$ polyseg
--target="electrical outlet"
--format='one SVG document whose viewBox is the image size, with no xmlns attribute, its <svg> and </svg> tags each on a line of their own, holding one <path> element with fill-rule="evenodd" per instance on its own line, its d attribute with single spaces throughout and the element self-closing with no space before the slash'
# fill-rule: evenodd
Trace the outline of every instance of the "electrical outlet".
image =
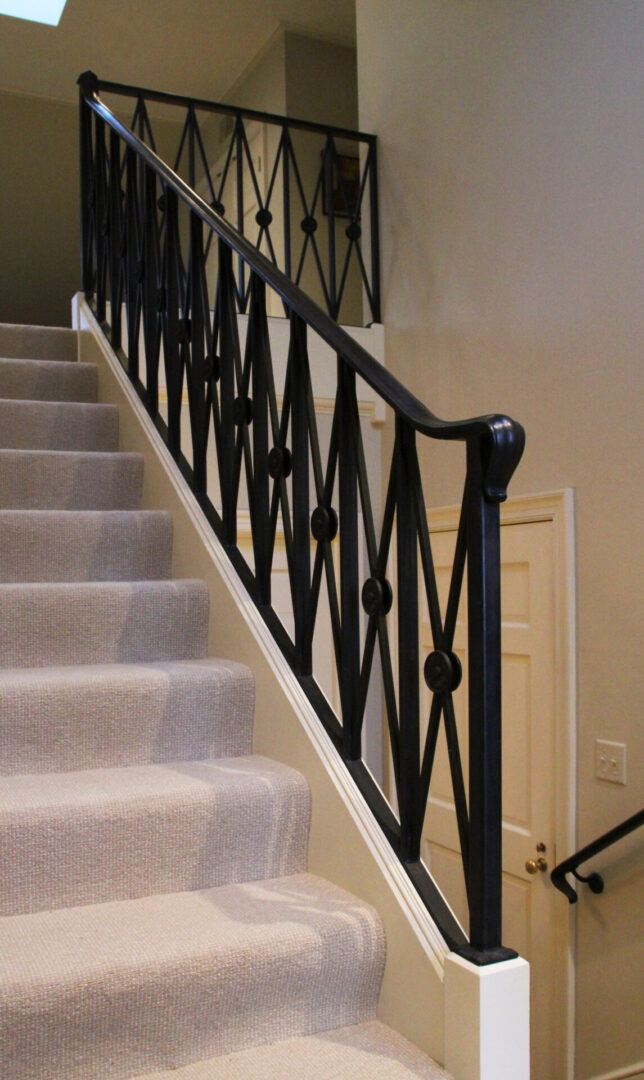
<svg viewBox="0 0 644 1080">
<path fill-rule="evenodd" d="M 598 739 L 595 742 L 595 777 L 598 779 L 625 785 L 626 781 L 626 744 Z"/>
</svg>

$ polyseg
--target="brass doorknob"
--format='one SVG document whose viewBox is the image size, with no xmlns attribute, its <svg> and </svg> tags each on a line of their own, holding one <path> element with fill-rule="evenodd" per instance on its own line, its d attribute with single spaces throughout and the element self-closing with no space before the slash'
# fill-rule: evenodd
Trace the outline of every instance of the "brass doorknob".
<svg viewBox="0 0 644 1080">
<path fill-rule="evenodd" d="M 529 874 L 534 875 L 540 872 L 546 872 L 548 868 L 547 860 L 542 855 L 536 859 L 530 859 L 525 862 L 525 869 Z"/>
</svg>

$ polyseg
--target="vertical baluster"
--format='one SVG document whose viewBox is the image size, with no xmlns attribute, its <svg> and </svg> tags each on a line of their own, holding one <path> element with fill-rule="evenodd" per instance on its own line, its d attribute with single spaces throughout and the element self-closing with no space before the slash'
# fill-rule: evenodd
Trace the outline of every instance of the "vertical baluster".
<svg viewBox="0 0 644 1080">
<path fill-rule="evenodd" d="M 181 447 L 181 414 L 183 383 L 183 373 L 179 345 L 179 320 L 180 314 L 178 208 L 176 193 L 168 188 L 165 194 L 165 252 L 164 257 L 165 273 L 164 306 L 164 349 L 168 405 L 168 445 L 173 456 L 178 457 Z"/>
<path fill-rule="evenodd" d="M 264 283 L 254 272 L 251 277 L 251 301 L 248 331 L 252 360 L 253 436 L 253 537 L 256 590 L 256 600 L 258 604 L 271 604 L 270 512 L 270 486 L 268 464 L 269 442 L 268 394 L 267 364 L 269 360 L 268 351 L 269 345 L 266 318 L 266 292 Z"/>
<path fill-rule="evenodd" d="M 147 406 L 151 416 L 156 417 L 158 407 L 159 315 L 161 304 L 158 258 L 157 215 L 157 183 L 155 174 L 150 168 L 144 167 L 144 292 L 145 296 L 144 315 L 144 336 L 146 372 Z"/>
<path fill-rule="evenodd" d="M 369 180 L 370 212 L 369 219 L 371 259 L 371 289 L 372 301 L 371 320 L 376 323 L 381 321 L 379 229 L 378 189 L 377 180 L 377 158 L 376 141 L 375 136 L 369 146 L 368 156 L 369 164 Z"/>
<path fill-rule="evenodd" d="M 344 740 L 344 755 L 347 760 L 359 760 L 361 756 L 361 726 L 359 720 L 360 692 L 360 624 L 358 524 L 357 462 L 352 431 L 352 412 L 355 405 L 355 375 L 338 356 L 339 413 L 338 429 L 339 435 L 338 477 L 339 481 L 339 517 L 341 620 L 341 669 L 339 674 Z"/>
<path fill-rule="evenodd" d="M 219 239 L 219 302 L 220 324 L 220 395 L 221 429 L 220 478 L 224 542 L 233 545 L 237 542 L 236 515 L 237 497 L 235 481 L 235 429 L 234 414 L 235 392 L 235 358 L 238 345 L 237 319 L 235 302 L 232 251 L 223 241 Z"/>
<path fill-rule="evenodd" d="M 396 418 L 397 458 L 396 463 L 398 629 L 400 756 L 400 792 L 401 858 L 405 861 L 415 861 L 419 858 L 420 840 L 416 810 L 417 803 L 416 796 L 420 772 L 419 683 L 418 582 L 418 558 L 416 526 L 410 464 L 415 457 L 415 433 L 402 419 Z"/>
<path fill-rule="evenodd" d="M 92 144 L 92 112 L 84 97 L 97 88 L 96 77 L 86 73 L 79 79 L 80 90 L 79 95 L 80 174 L 81 198 L 81 273 L 82 287 L 86 297 L 90 299 L 94 292 L 95 276 L 92 260 L 93 241 L 92 237 L 95 232 L 95 198 L 96 182 L 94 171 Z"/>
<path fill-rule="evenodd" d="M 244 217 L 243 156 L 244 152 L 243 141 L 243 120 L 241 114 L 238 114 L 236 122 L 236 173 L 237 195 L 237 227 L 240 234 L 244 235 Z M 241 300 L 241 310 L 243 310 L 245 291 L 245 264 L 240 255 L 238 262 L 238 293 Z"/>
<path fill-rule="evenodd" d="M 206 406 L 205 325 L 209 315 L 204 305 L 203 278 L 205 274 L 203 244 L 203 225 L 201 220 L 196 214 L 190 213 L 190 265 L 191 299 L 190 336 L 191 360 L 189 379 L 191 429 L 193 450 L 194 492 L 206 494 L 207 488 L 206 460 L 208 411 Z"/>
<path fill-rule="evenodd" d="M 335 218 L 334 195 L 335 165 L 336 154 L 334 139 L 329 135 L 326 142 L 324 163 L 325 173 L 326 201 L 328 237 L 328 285 L 329 311 L 332 318 L 337 319 L 337 300 L 335 234 Z"/>
<path fill-rule="evenodd" d="M 116 351 L 121 348 L 122 294 L 122 204 L 120 154 L 120 142 L 118 134 L 110 128 L 109 209 L 109 259 L 110 281 L 111 331 L 111 346 Z"/>
<path fill-rule="evenodd" d="M 309 446 L 307 407 L 309 379 L 309 369 L 306 336 L 306 323 L 292 311 L 290 318 L 290 354 L 292 450 L 293 531 L 295 563 L 294 602 L 295 638 L 296 652 L 301 674 L 309 675 L 312 668 L 312 643 L 308 622 L 310 611 L 311 580 L 310 563 Z"/>
<path fill-rule="evenodd" d="M 195 136 L 196 118 L 194 108 L 191 102 L 188 108 L 188 144 L 189 166 L 189 181 L 190 187 L 194 189 L 196 182 L 195 153 Z"/>
<path fill-rule="evenodd" d="M 143 267 L 139 250 L 137 156 L 129 147 L 126 151 L 126 285 L 126 299 L 128 342 L 128 374 L 133 381 L 139 378 L 139 369 L 140 299 Z"/>
<path fill-rule="evenodd" d="M 291 279 L 291 238 L 290 173 L 290 138 L 287 125 L 285 124 L 282 131 L 282 163 L 283 185 L 283 215 L 284 237 L 284 274 Z"/>
<path fill-rule="evenodd" d="M 479 439 L 470 439 L 467 448 L 468 481 L 465 492 L 467 523 L 469 728 L 469 802 L 470 832 L 469 857 L 470 942 L 478 950 L 494 949 L 501 944 L 501 847 L 501 650 L 499 505 L 485 498 L 483 484 L 482 447 Z"/>
<path fill-rule="evenodd" d="M 106 315 L 106 246 L 107 224 L 107 207 L 105 145 L 105 128 L 102 120 L 96 115 L 95 122 L 95 168 L 96 182 L 95 205 L 97 277 L 96 278 L 96 315 L 99 322 L 104 322 Z"/>
</svg>

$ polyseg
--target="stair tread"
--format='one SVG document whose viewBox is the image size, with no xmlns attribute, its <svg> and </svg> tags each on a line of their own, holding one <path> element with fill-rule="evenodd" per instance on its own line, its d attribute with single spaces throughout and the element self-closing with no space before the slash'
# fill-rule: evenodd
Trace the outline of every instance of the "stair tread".
<svg viewBox="0 0 644 1080">
<path fill-rule="evenodd" d="M 0 953 L 3 957 L 8 998 L 34 994 L 58 986 L 62 995 L 81 981 L 86 985 L 119 971 L 143 981 L 186 958 L 211 967 L 208 957 L 217 955 L 243 970 L 260 948 L 262 954 L 283 943 L 297 952 L 313 935 L 316 940 L 314 967 L 319 961 L 320 934 L 334 940 L 336 932 L 342 941 L 364 938 L 365 953 L 370 940 L 374 960 L 382 962 L 383 939 L 379 919 L 371 907 L 329 881 L 307 873 L 260 881 L 54 910 L 0 918 Z M 246 954 L 243 962 L 234 961 L 232 950 L 239 946 Z M 345 957 L 348 966 L 360 959 L 358 955 Z M 227 974 L 214 968 L 213 977 Z"/>
<path fill-rule="evenodd" d="M 5 1080 L 28 1080 L 63 1075 L 69 1080 L 114 1080 L 149 1070 L 168 1068 L 267 1042 L 373 1019 L 384 965 L 384 935 L 375 910 L 338 887 L 306 873 L 269 880 L 11 917 L 0 919 L 0 948 L 5 970 Z"/>
<path fill-rule="evenodd" d="M 157 763 L 135 766 L 78 770 L 62 773 L 0 776 L 0 816 L 15 813 L 36 813 L 79 810 L 87 812 L 108 810 L 129 803 L 148 805 L 162 800 L 207 798 L 234 789 L 245 790 L 260 780 L 270 784 L 301 787 L 304 783 L 300 774 L 290 767 L 260 755 L 248 755 L 239 757 L 201 761 Z"/>
<path fill-rule="evenodd" d="M 70 461 L 74 459 L 106 460 L 117 461 L 142 460 L 142 455 L 136 452 L 114 451 L 67 450 L 35 448 L 12 448 L 0 447 L 0 458 L 10 460 L 13 456 L 18 460 L 39 459 L 46 460 L 58 458 L 62 461 Z"/>
<path fill-rule="evenodd" d="M 60 665 L 29 668 L 0 668 L 0 700 L 4 692 L 21 685 L 41 684 L 37 691 L 41 693 L 48 688 L 55 688 L 57 684 L 73 683 L 78 687 L 99 685 L 103 682 L 112 687 L 122 681 L 129 683 L 132 679 L 155 682 L 159 682 L 159 675 L 165 684 L 172 673 L 177 672 L 188 675 L 214 670 L 231 673 L 236 677 L 246 674 L 252 680 L 250 669 L 234 660 L 207 657 L 165 661 L 76 665 Z"/>
<path fill-rule="evenodd" d="M 7 873 L 0 887 L 0 914 L 8 915 L 228 884 L 300 872 L 306 869 L 310 797 L 307 783 L 297 771 L 266 758 L 252 755 L 236 758 L 0 777 L 0 863 Z"/>
<path fill-rule="evenodd" d="M 427 1080 L 451 1080 L 450 1076 L 435 1062 L 398 1033 L 379 1021 L 373 1020 L 361 1024 L 288 1039 L 189 1064 L 181 1068 L 141 1074 L 130 1080 L 284 1080 L 291 1077 L 300 1080 Z"/>
<path fill-rule="evenodd" d="M 17 368 L 22 366 L 35 368 L 40 368 L 43 370 L 50 370 L 59 374 L 66 370 L 96 370 L 96 365 L 90 362 L 74 360 L 60 360 L 35 357 L 0 356 L 0 365 L 11 365 Z"/>
<path fill-rule="evenodd" d="M 88 411 L 91 415 L 108 414 L 118 414 L 118 406 L 110 403 L 55 400 L 46 400 L 27 398 L 21 399 L 0 397 L 0 406 L 18 410 L 26 408 L 44 414 L 68 413 L 70 415 L 81 415 Z M 74 363 L 73 368 L 79 369 L 79 365 Z"/>
</svg>

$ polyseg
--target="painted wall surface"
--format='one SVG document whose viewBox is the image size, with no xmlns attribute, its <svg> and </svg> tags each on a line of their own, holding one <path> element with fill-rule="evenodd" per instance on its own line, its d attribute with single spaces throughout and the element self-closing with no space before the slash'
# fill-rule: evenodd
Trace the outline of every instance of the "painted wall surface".
<svg viewBox="0 0 644 1080">
<path fill-rule="evenodd" d="M 0 234 L 2 249 L 0 264 L 0 321 L 65 326 L 69 324 L 69 300 L 80 285 L 80 242 L 78 160 L 78 107 L 67 103 L 0 92 Z M 174 158 L 182 127 L 179 122 L 155 118 L 153 122 L 159 153 Z M 126 98 L 106 98 L 106 102 L 127 122 L 131 120 L 133 105 Z"/>
<path fill-rule="evenodd" d="M 244 107 L 354 130 L 358 127 L 356 56 L 354 49 L 280 29 L 225 96 L 226 102 Z M 292 140 L 307 204 L 304 206 L 291 168 L 290 193 L 293 271 L 297 269 L 304 239 L 300 224 L 310 211 L 320 168 L 324 136 L 293 130 Z M 339 319 L 344 324 L 363 325 L 362 292 L 358 262 L 353 251 Z M 271 232 L 278 265 L 284 265 L 282 174 L 280 170 L 273 188 L 270 207 L 274 218 Z M 264 172 L 258 179 L 266 197 L 282 131 L 271 125 L 264 125 Z M 326 307 L 317 268 L 309 246 L 300 280 L 300 286 L 322 306 Z M 328 282 L 329 250 L 321 192 L 314 208 L 319 227 L 316 236 L 320 261 Z M 336 274 L 340 282 L 348 245 L 345 230 L 347 221 L 339 216 L 336 221 Z M 338 153 L 359 157 L 359 144 L 350 140 L 340 140 L 336 147 Z M 211 137 L 207 144 L 214 159 L 222 159 Z M 218 129 L 216 122 L 209 125 L 214 135 Z"/>
<path fill-rule="evenodd" d="M 528 447 L 511 488 L 513 494 L 575 487 L 577 520 L 578 774 L 577 840 L 584 845 L 640 808 L 642 800 L 642 532 L 643 286 L 644 6 L 635 1 L 551 0 L 547 3 L 416 0 L 357 0 L 360 128 L 378 133 L 386 365 L 438 414 L 450 418 L 504 410 L 527 427 Z M 585 1079 L 644 1059 L 643 1031 L 633 1019 L 642 1008 L 644 843 L 640 834 L 592 864 L 605 871 L 607 890 L 603 897 L 582 896 L 576 913 L 577 1077 Z M 453 477 L 461 475 L 461 452 L 434 444 L 423 453 L 428 497 L 439 506 L 461 497 Z M 594 779 L 594 740 L 599 737 L 628 744 L 628 784 L 622 787 Z"/>
<path fill-rule="evenodd" d="M 0 321 L 64 325 L 69 323 L 69 298 L 78 287 L 80 276 L 80 244 L 78 198 L 78 128 L 77 111 L 74 105 L 0 92 L 0 142 L 2 165 L 0 173 L 0 234 L 2 249 L 0 264 Z"/>
</svg>

